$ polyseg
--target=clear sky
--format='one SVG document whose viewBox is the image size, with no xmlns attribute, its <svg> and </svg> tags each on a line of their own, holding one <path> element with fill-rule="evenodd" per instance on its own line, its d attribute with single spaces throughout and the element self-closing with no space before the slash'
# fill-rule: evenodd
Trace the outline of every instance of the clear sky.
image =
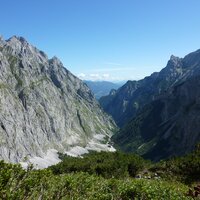
<svg viewBox="0 0 200 200">
<path fill-rule="evenodd" d="M 0 0 L 1 11 L 0 16 L 1 21 L 0 26 L 0 33 L 6 39 L 14 35 L 23 36 L 32 44 L 47 53 L 49 57 L 56 56 L 60 58 L 66 68 L 76 75 L 84 79 L 103 80 L 116 80 L 139 79 L 156 71 L 158 71 L 165 66 L 171 54 L 181 57 L 200 48 L 200 0 Z"/>
</svg>

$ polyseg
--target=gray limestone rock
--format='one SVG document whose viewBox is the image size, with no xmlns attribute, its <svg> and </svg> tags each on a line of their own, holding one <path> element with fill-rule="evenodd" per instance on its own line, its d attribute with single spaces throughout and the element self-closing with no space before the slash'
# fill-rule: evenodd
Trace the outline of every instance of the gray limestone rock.
<svg viewBox="0 0 200 200">
<path fill-rule="evenodd" d="M 49 60 L 46 54 L 28 43 L 24 38 L 15 36 L 6 41 L 0 38 L 0 158 L 7 161 L 16 162 L 23 161 L 26 157 L 44 156 L 49 149 L 56 149 L 57 151 L 64 152 L 68 151 L 71 147 L 78 146 L 85 148 L 90 144 L 97 143 L 95 144 L 107 143 L 113 132 L 116 127 L 111 117 L 104 113 L 95 99 L 90 90 L 85 84 L 66 69 L 58 58 L 54 57 Z M 95 137 L 100 134 L 103 137 Z"/>
</svg>

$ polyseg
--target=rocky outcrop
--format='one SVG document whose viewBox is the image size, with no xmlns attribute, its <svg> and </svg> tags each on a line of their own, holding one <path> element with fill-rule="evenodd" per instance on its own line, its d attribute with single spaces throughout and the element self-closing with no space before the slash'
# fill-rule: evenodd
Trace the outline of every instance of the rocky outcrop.
<svg viewBox="0 0 200 200">
<path fill-rule="evenodd" d="M 69 151 L 73 146 L 79 146 L 82 148 L 94 149 L 105 148 L 105 150 L 109 150 L 107 143 L 114 130 L 116 127 L 113 121 L 108 115 L 103 112 L 88 87 L 80 80 L 68 71 L 56 56 L 49 60 L 46 54 L 28 43 L 24 38 L 15 36 L 6 41 L 0 38 L 0 158 L 9 161 L 16 162 L 23 161 L 26 157 L 43 156 L 50 149 L 55 149 L 61 152 Z M 100 144 L 106 144 L 103 146 Z"/>
</svg>

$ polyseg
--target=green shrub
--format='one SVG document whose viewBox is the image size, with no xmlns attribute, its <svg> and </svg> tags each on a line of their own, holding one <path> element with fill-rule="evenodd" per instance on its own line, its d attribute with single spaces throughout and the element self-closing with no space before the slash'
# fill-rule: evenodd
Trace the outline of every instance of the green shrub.
<svg viewBox="0 0 200 200">
<path fill-rule="evenodd" d="M 150 170 L 156 172 L 160 173 L 162 176 L 164 178 L 168 180 L 177 180 L 187 184 L 191 184 L 195 182 L 199 182 L 200 180 L 200 145 L 198 145 L 196 149 L 191 153 L 184 156 L 180 157 L 173 158 L 165 161 L 165 160 L 158 163 L 153 166 Z"/>
<path fill-rule="evenodd" d="M 34 170 L 30 168 L 26 171 L 22 169 L 19 165 L 7 164 L 2 161 L 0 163 L 0 199 L 18 200 L 27 199 L 31 199 L 56 200 L 60 199 L 87 200 L 119 200 L 138 199 L 145 200 L 150 199 L 155 200 L 159 199 L 168 200 L 170 199 L 175 200 L 180 200 L 191 199 L 184 194 L 188 191 L 188 187 L 177 182 L 170 182 L 157 180 L 131 179 L 129 178 L 121 180 L 113 178 L 109 179 L 106 179 L 102 177 L 81 172 L 77 173 L 54 175 L 49 169 L 39 170 Z"/>
<path fill-rule="evenodd" d="M 54 166 L 50 167 L 54 174 L 58 174 L 74 172 L 88 172 L 89 174 L 93 174 L 97 175 L 102 176 L 105 178 L 111 178 L 113 177 L 118 178 L 122 178 L 130 176 L 133 177 L 136 175 L 139 170 L 143 170 L 144 169 L 148 162 L 144 161 L 141 157 L 134 154 L 126 154 L 119 152 L 90 152 L 92 153 L 86 155 L 82 158 L 76 158 L 68 156 L 61 156 L 62 158 L 62 162 Z"/>
</svg>

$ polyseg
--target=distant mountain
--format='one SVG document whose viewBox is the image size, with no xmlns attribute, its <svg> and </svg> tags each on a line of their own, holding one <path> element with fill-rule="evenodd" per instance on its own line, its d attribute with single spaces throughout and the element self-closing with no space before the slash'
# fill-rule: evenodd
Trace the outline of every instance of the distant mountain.
<svg viewBox="0 0 200 200">
<path fill-rule="evenodd" d="M 0 131 L 0 158 L 12 162 L 17 162 L 29 159 L 40 161 L 47 153 L 53 149 L 64 153 L 68 152 L 71 155 L 77 153 L 84 153 L 90 150 L 112 150 L 108 144 L 109 139 L 116 127 L 112 119 L 106 114 L 102 110 L 89 89 L 84 83 L 68 71 L 63 65 L 58 58 L 54 57 L 49 60 L 46 54 L 28 43 L 24 38 L 15 36 L 6 41 L 0 38 Z M 47 164 L 54 158 L 48 158 Z"/>
<path fill-rule="evenodd" d="M 123 126 L 119 132 L 113 136 L 113 140 L 118 147 L 123 150 L 129 152 L 136 152 L 155 161 L 173 156 L 184 154 L 191 151 L 200 140 L 200 92 L 199 88 L 200 84 L 200 49 L 194 52 L 189 54 L 183 58 L 179 58 L 172 56 L 168 62 L 167 66 L 158 73 L 154 73 L 150 76 L 138 81 L 129 81 L 123 86 L 115 92 L 106 97 L 101 97 L 100 102 L 104 109 L 114 117 L 118 125 Z"/>
<path fill-rule="evenodd" d="M 118 83 L 114 83 L 106 81 L 88 81 L 86 80 L 84 81 L 94 94 L 95 98 L 98 99 L 103 96 L 108 95 L 111 90 L 113 89 L 117 89 L 124 84 L 123 83 L 123 82 Z"/>
</svg>

